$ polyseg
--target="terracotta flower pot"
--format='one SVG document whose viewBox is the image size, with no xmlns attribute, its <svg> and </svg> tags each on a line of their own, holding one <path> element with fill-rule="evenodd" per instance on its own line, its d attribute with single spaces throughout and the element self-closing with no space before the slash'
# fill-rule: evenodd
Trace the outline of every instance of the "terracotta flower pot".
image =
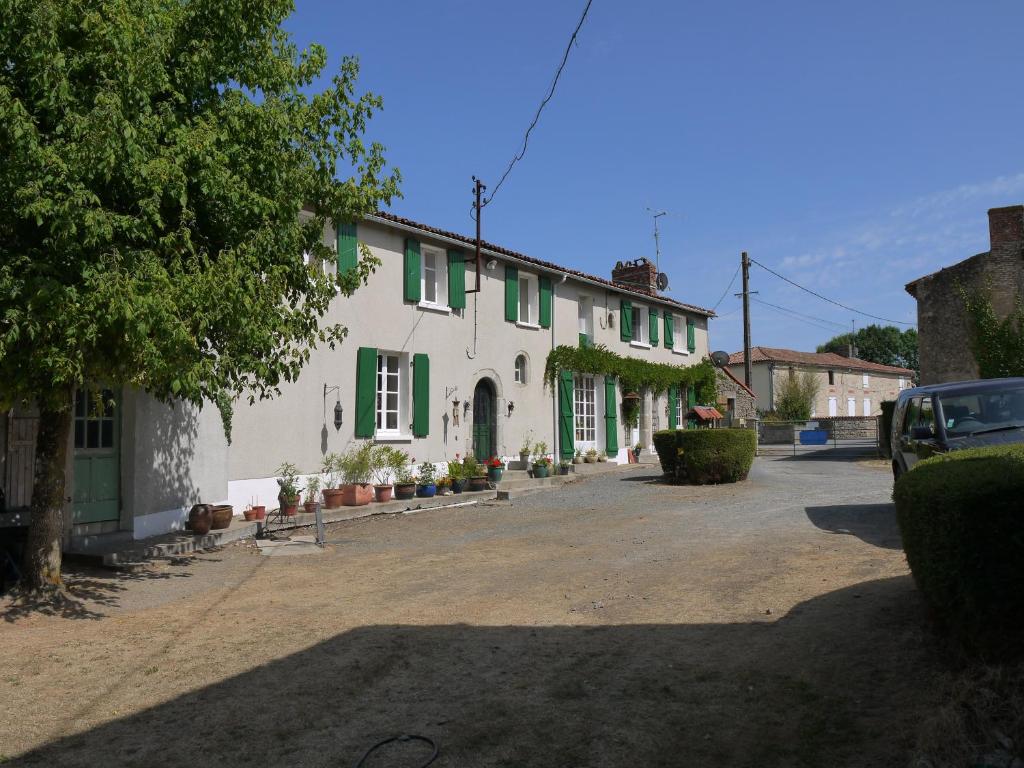
<svg viewBox="0 0 1024 768">
<path fill-rule="evenodd" d="M 304 511 L 308 514 L 315 514 L 318 506 L 319 502 L 313 501 L 308 501 L 303 503 Z"/>
<path fill-rule="evenodd" d="M 486 476 L 477 476 L 469 479 L 468 491 L 483 491 L 488 489 L 488 480 Z"/>
<path fill-rule="evenodd" d="M 213 505 L 211 508 L 211 517 L 212 519 L 211 530 L 222 530 L 229 527 L 233 514 L 233 507 L 230 505 Z"/>
<path fill-rule="evenodd" d="M 395 498 L 399 500 L 406 500 L 414 498 L 416 490 L 416 483 L 400 483 L 394 485 Z"/>
<path fill-rule="evenodd" d="M 295 503 L 292 503 L 283 505 L 282 510 L 285 516 L 291 517 L 297 514 L 298 505 L 296 501 Z"/>
<path fill-rule="evenodd" d="M 323 505 L 325 509 L 333 509 L 341 507 L 343 505 L 342 498 L 343 494 L 341 489 L 327 489 L 323 490 L 324 501 Z"/>
<path fill-rule="evenodd" d="M 266 515 L 266 510 L 264 505 L 257 505 L 243 511 L 243 516 L 246 521 L 255 521 L 264 520 Z"/>
<path fill-rule="evenodd" d="M 390 501 L 392 499 L 393 489 L 392 485 L 388 484 L 379 484 L 374 486 L 375 500 L 381 503 Z"/>
<path fill-rule="evenodd" d="M 189 514 L 187 527 L 196 535 L 205 535 L 209 533 L 213 521 L 210 505 L 204 504 L 197 504 L 192 507 Z"/>
<path fill-rule="evenodd" d="M 365 505 L 373 501 L 374 495 L 373 486 L 368 483 L 363 484 L 349 484 L 341 486 L 342 498 L 342 504 L 345 506 L 360 506 Z"/>
</svg>

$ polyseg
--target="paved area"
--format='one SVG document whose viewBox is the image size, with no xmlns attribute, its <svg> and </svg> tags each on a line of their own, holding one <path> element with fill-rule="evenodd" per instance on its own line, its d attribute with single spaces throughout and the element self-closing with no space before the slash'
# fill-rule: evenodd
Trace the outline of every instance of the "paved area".
<svg viewBox="0 0 1024 768">
<path fill-rule="evenodd" d="M 437 766 L 621 766 L 625 765 L 806 766 L 886 766 L 906 764 L 918 725 L 942 698 L 944 681 L 901 550 L 889 499 L 891 480 L 884 468 L 847 461 L 759 458 L 747 483 L 716 487 L 663 486 L 650 465 L 602 475 L 516 500 L 409 515 L 367 518 L 328 526 L 328 549 L 318 557 L 263 557 L 242 543 L 123 576 L 83 570 L 70 581 L 85 601 L 47 616 L 6 605 L 0 640 L 6 658 L 0 686 L 0 753 L 16 766 L 352 765 L 372 743 L 396 733 L 424 734 L 442 745 Z M 375 766 L 416 765 L 417 745 L 406 742 L 374 754 Z"/>
</svg>

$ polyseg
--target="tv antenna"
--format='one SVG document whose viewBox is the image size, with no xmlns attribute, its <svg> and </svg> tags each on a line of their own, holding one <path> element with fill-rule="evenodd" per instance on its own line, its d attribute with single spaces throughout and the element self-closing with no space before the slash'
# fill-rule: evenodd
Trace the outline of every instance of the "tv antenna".
<svg viewBox="0 0 1024 768">
<path fill-rule="evenodd" d="M 663 211 L 656 212 L 651 208 L 647 207 L 646 210 L 653 215 L 654 223 L 654 236 L 656 251 L 656 269 L 660 274 L 660 245 L 659 238 L 658 219 L 663 216 L 667 215 L 667 211 L 661 210 Z"/>
</svg>

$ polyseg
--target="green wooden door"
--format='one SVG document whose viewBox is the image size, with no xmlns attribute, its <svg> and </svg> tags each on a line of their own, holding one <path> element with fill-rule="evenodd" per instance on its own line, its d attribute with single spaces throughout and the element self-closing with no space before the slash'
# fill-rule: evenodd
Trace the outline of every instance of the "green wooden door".
<svg viewBox="0 0 1024 768">
<path fill-rule="evenodd" d="M 119 454 L 120 418 L 113 402 L 113 392 L 104 389 L 99 395 L 99 400 L 80 390 L 76 395 L 74 419 L 73 493 L 72 516 L 74 524 L 119 521 Z"/>
<path fill-rule="evenodd" d="M 481 380 L 475 387 L 473 399 L 473 446 L 474 454 L 477 460 L 483 462 L 495 455 L 495 393 L 487 381 Z"/>
</svg>

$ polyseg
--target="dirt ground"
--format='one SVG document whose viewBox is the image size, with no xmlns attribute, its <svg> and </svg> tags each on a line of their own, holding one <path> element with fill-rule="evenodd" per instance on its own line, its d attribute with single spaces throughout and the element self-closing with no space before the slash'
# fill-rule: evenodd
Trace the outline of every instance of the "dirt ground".
<svg viewBox="0 0 1024 768">
<path fill-rule="evenodd" d="M 83 601 L 52 616 L 1 603 L 0 756 L 13 766 L 351 766 L 376 741 L 398 733 L 423 734 L 440 744 L 439 766 L 906 766 L 919 725 L 941 702 L 946 680 L 903 557 L 889 499 L 890 476 L 852 461 L 760 459 L 746 484 L 696 488 L 662 486 L 650 467 L 634 467 L 514 501 L 354 521 L 329 526 L 327 551 L 304 557 L 261 557 L 249 543 L 157 565 L 140 574 L 73 570 L 68 582 Z M 411 743 L 384 746 L 365 766 L 419 766 L 426 748 Z"/>
</svg>

